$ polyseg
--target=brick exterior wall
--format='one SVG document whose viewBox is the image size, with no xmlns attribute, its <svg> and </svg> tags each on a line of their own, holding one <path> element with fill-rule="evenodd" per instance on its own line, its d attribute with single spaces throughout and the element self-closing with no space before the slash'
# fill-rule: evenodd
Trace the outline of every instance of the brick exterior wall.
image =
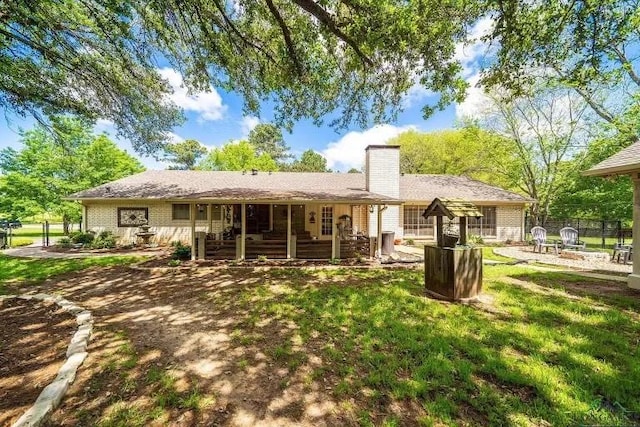
<svg viewBox="0 0 640 427">
<path fill-rule="evenodd" d="M 523 206 L 497 206 L 496 211 L 496 240 L 504 242 L 508 240 L 515 241 L 523 241 L 524 210 Z"/>
<path fill-rule="evenodd" d="M 365 172 L 366 174 L 366 189 L 371 192 L 394 198 L 400 198 L 400 193 L 399 183 L 400 173 L 399 165 L 400 161 L 400 152 L 398 146 L 369 146 L 366 150 Z M 399 206 L 389 206 L 382 213 L 382 231 L 394 231 L 396 238 L 402 238 L 402 225 Z M 373 213 L 369 215 L 369 227 L 368 232 L 370 236 L 377 236 L 378 227 L 377 220 L 377 205 Z"/>
<path fill-rule="evenodd" d="M 191 220 L 172 220 L 172 203 L 166 202 L 149 202 L 145 203 L 135 202 L 119 202 L 93 203 L 85 202 L 86 210 L 86 228 L 97 233 L 104 231 L 110 231 L 119 238 L 119 242 L 124 244 L 136 242 L 136 235 L 139 227 L 118 227 L 118 221 L 117 214 L 118 208 L 125 207 L 148 208 L 150 231 L 157 234 L 150 240 L 155 243 L 166 244 L 178 240 L 188 243 L 191 238 Z M 218 219 L 211 222 L 213 229 L 209 230 L 209 220 L 196 220 L 196 231 L 219 233 L 223 230 L 223 222 Z"/>
</svg>

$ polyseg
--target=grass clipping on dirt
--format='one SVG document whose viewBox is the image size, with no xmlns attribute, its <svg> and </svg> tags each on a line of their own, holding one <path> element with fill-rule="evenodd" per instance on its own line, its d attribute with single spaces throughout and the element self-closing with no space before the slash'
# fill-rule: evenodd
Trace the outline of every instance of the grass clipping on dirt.
<svg viewBox="0 0 640 427">
<path fill-rule="evenodd" d="M 224 352 L 229 372 L 219 373 L 223 383 L 237 374 L 246 382 L 278 389 L 272 396 L 247 395 L 225 405 L 219 400 L 218 376 L 205 381 L 193 375 L 178 388 L 176 372 L 186 372 L 177 354 L 154 360 L 154 342 L 138 343 L 121 331 L 118 345 L 100 344 L 118 350 L 95 363 L 88 393 L 72 397 L 76 417 L 85 423 L 105 425 L 144 425 L 151 422 L 186 421 L 223 424 L 248 398 L 263 416 L 274 396 L 290 396 L 291 402 L 281 415 L 292 424 L 312 424 L 303 398 L 320 393 L 333 403 L 324 416 L 327 424 L 356 425 L 519 425 L 634 424 L 640 422 L 640 373 L 638 341 L 640 334 L 640 297 L 618 284 L 592 281 L 558 273 L 533 272 L 519 267 L 498 266 L 485 268 L 485 293 L 492 303 L 471 305 L 444 303 L 424 297 L 422 273 L 413 271 L 276 269 L 266 272 L 230 271 L 176 273 L 145 289 L 146 296 L 170 284 L 182 286 L 191 311 L 206 319 L 208 311 L 226 317 L 230 338 Z M 55 417 L 62 424 L 71 412 L 68 408 Z"/>
</svg>

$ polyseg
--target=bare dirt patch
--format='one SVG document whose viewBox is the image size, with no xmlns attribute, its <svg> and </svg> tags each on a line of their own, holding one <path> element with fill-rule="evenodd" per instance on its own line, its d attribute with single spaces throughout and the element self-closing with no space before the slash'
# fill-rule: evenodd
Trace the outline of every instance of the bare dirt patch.
<svg viewBox="0 0 640 427">
<path fill-rule="evenodd" d="M 73 316 L 61 310 L 55 303 L 12 298 L 0 300 L 0 317 L 2 324 L 0 331 L 0 425 L 11 425 L 35 402 L 39 394 L 55 377 L 66 356 L 66 350 L 76 326 Z"/>
<path fill-rule="evenodd" d="M 66 275 L 33 287 L 33 292 L 54 291 L 92 311 L 94 318 L 94 334 L 88 349 L 89 355 L 63 402 L 50 419 L 49 425 L 94 425 L 101 422 L 110 425 L 304 425 L 312 426 L 353 424 L 354 417 L 346 421 L 344 411 L 338 411 L 329 385 L 310 375 L 321 361 L 310 346 L 298 349 L 287 347 L 296 327 L 279 320 L 277 314 L 266 314 L 261 318 L 252 318 L 244 311 L 249 293 L 264 284 L 265 273 L 248 269 L 143 271 L 124 267 L 116 267 Z M 242 333 L 246 324 L 254 325 L 254 335 Z M 311 278 L 305 270 L 300 271 L 302 285 Z"/>
</svg>

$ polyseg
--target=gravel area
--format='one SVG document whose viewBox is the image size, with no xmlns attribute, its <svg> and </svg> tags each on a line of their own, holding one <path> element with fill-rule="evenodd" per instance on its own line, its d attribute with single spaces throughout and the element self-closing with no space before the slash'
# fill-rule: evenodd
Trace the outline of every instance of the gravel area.
<svg viewBox="0 0 640 427">
<path fill-rule="evenodd" d="M 531 246 L 523 246 L 521 247 L 500 247 L 492 249 L 496 254 L 521 260 L 531 261 L 535 261 L 543 263 L 569 267 L 577 269 L 593 271 L 593 270 L 604 271 L 609 271 L 623 273 L 632 273 L 632 264 L 626 265 L 619 263 L 608 261 L 609 257 L 604 260 L 591 258 L 583 260 L 561 258 L 552 251 L 548 253 L 534 253 Z"/>
</svg>

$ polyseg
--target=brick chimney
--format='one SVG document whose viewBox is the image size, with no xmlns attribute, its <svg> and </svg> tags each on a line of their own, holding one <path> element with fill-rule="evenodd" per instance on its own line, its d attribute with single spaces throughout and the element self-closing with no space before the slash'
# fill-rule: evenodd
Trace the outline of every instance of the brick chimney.
<svg viewBox="0 0 640 427">
<path fill-rule="evenodd" d="M 399 183 L 400 177 L 400 147 L 395 145 L 371 145 L 366 148 L 365 170 L 366 176 L 366 190 L 370 192 L 394 198 L 400 198 L 400 187 Z M 399 206 L 389 206 L 382 214 L 382 231 L 395 231 L 395 238 L 402 238 L 402 230 L 400 227 L 400 210 Z M 369 235 L 374 237 L 377 233 L 377 214 L 375 210 L 369 219 Z"/>
</svg>

